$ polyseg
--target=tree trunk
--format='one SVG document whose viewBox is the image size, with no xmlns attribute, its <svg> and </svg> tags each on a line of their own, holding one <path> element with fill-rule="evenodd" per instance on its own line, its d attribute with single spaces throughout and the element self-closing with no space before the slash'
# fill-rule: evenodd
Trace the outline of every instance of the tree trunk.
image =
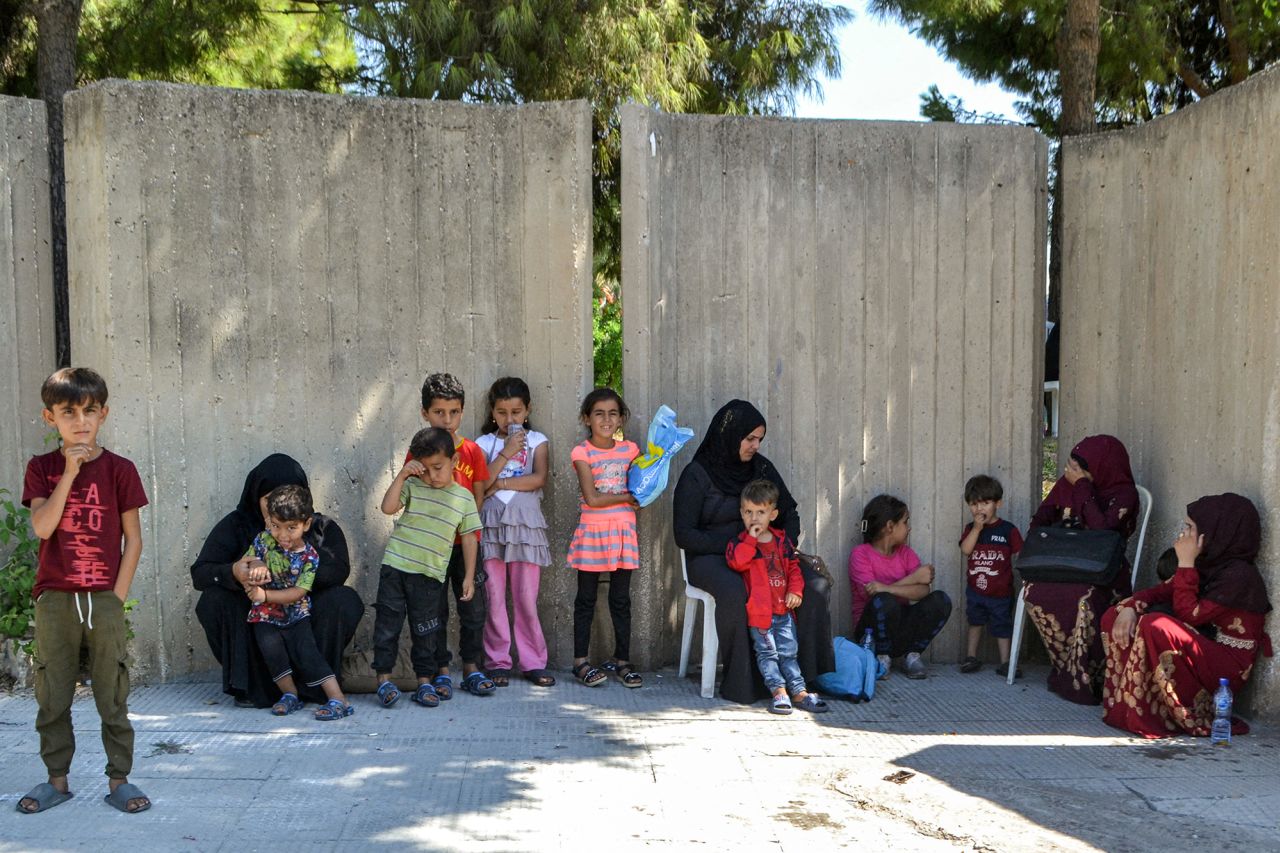
<svg viewBox="0 0 1280 853">
<path fill-rule="evenodd" d="M 1057 40 L 1062 108 L 1059 127 L 1060 139 L 1096 131 L 1095 107 L 1098 57 L 1100 46 L 1100 0 L 1067 0 L 1064 18 Z M 1047 310 L 1048 319 L 1058 323 L 1061 319 L 1062 285 L 1062 225 L 1065 212 L 1061 194 L 1062 178 L 1061 169 L 1062 159 L 1060 146 L 1055 177 L 1054 203 L 1050 225 L 1049 296 Z"/>
<path fill-rule="evenodd" d="M 55 339 L 57 366 L 68 366 L 70 361 L 69 295 L 68 282 L 63 117 L 63 95 L 75 88 L 77 39 L 83 0 L 37 0 L 35 7 L 37 22 L 37 61 L 39 94 L 46 104 L 48 133 L 48 152 L 50 168 L 51 247 L 54 293 Z"/>
<path fill-rule="evenodd" d="M 1233 0 L 1219 0 L 1220 19 L 1227 39 L 1229 55 L 1229 80 L 1233 85 L 1246 79 L 1249 75 L 1249 52 L 1246 33 L 1240 25 Z"/>
</svg>

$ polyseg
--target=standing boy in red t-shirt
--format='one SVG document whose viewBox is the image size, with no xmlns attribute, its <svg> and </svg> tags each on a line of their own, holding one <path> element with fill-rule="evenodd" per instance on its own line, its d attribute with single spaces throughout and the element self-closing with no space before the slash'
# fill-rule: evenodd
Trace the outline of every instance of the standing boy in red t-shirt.
<svg viewBox="0 0 1280 853">
<path fill-rule="evenodd" d="M 483 655 L 483 634 L 487 613 L 484 571 L 477 566 L 474 578 L 474 594 L 469 601 L 462 597 L 465 572 L 461 546 L 455 541 L 446 576 L 446 589 L 440 597 L 439 621 L 441 633 L 436 644 L 436 661 L 438 672 L 432 683 L 441 700 L 451 699 L 453 683 L 449 671 L 448 625 L 449 615 L 448 588 L 452 588 L 457 608 L 460 626 L 459 652 L 463 663 L 462 689 L 478 696 L 492 695 L 496 684 L 478 667 Z M 447 430 L 454 440 L 456 453 L 453 475 L 455 481 L 474 495 L 478 509 L 483 503 L 485 491 L 491 479 L 485 456 L 476 443 L 458 434 L 465 402 L 465 392 L 461 383 L 450 373 L 435 373 L 426 377 L 421 392 L 423 418 L 430 426 Z"/>
<path fill-rule="evenodd" d="M 969 624 L 967 655 L 960 667 L 963 673 L 975 672 L 983 666 L 976 654 L 984 625 L 997 640 L 1001 663 L 995 672 L 1002 677 L 1007 675 L 1011 648 L 1013 601 L 1013 556 L 1020 551 L 1023 541 L 1017 526 L 998 517 L 1004 490 L 999 481 L 987 475 L 976 475 L 966 483 L 964 498 L 974 520 L 963 530 L 959 548 L 966 561 L 966 618 Z"/>
<path fill-rule="evenodd" d="M 88 646 L 93 695 L 100 717 L 110 791 L 106 801 L 124 813 L 144 812 L 151 803 L 142 791 L 126 781 L 133 762 L 134 733 L 128 717 L 127 629 L 123 606 L 142 551 L 139 509 L 148 502 L 134 463 L 97 445 L 97 434 L 108 413 L 108 388 L 100 375 L 87 368 L 62 368 L 51 375 L 42 386 L 43 420 L 60 434 L 62 448 L 33 458 L 27 464 L 22 503 L 31 509 L 32 528 L 41 541 L 34 589 L 35 613 L 37 728 L 40 738 L 40 752 L 50 777 L 20 800 L 17 809 L 30 814 L 69 800 L 68 775 L 75 746 L 71 710 L 79 669 L 81 643 Z"/>
</svg>

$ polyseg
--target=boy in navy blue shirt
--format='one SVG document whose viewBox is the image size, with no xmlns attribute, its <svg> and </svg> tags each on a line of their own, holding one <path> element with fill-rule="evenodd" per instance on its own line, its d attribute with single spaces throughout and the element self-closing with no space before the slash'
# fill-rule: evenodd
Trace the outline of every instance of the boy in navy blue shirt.
<svg viewBox="0 0 1280 853">
<path fill-rule="evenodd" d="M 987 475 L 977 475 L 966 483 L 964 497 L 974 521 L 965 527 L 959 545 L 961 552 L 966 559 L 966 618 L 969 625 L 967 656 L 959 667 L 963 673 L 977 672 L 983 664 L 977 656 L 978 646 L 984 625 L 997 640 L 1001 663 L 995 672 L 1002 677 L 1008 674 L 1012 629 L 1013 590 L 1012 585 L 1012 558 L 1022 547 L 1023 541 L 1018 528 L 998 515 L 1003 496 L 1003 488 L 999 481 Z"/>
</svg>

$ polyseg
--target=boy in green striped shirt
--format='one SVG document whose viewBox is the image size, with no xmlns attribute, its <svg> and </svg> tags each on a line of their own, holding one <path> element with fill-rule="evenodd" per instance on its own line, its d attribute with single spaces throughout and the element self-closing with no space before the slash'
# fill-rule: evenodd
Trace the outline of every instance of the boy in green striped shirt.
<svg viewBox="0 0 1280 853">
<path fill-rule="evenodd" d="M 412 700 L 426 707 L 437 707 L 440 700 L 430 682 L 435 673 L 435 641 L 442 628 L 437 611 L 455 538 L 459 536 L 464 562 L 463 601 L 473 598 L 478 544 L 472 533 L 481 527 L 474 496 L 453 481 L 455 446 L 449 431 L 428 427 L 415 434 L 410 445 L 410 457 L 384 495 L 380 509 L 389 516 L 404 510 L 396 520 L 381 565 L 376 604 L 373 665 L 379 684 L 377 694 L 383 706 L 392 706 L 401 694 L 390 678 L 397 658 L 399 636 L 407 614 L 410 623 L 412 664 L 419 684 Z"/>
</svg>

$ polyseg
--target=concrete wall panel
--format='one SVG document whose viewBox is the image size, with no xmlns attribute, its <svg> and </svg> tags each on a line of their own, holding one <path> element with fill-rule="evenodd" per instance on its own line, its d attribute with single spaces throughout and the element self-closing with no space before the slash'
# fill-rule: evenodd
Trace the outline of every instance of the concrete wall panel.
<svg viewBox="0 0 1280 853">
<path fill-rule="evenodd" d="M 41 420 L 40 385 L 55 366 L 54 325 L 50 245 L 49 180 L 45 105 L 42 101 L 0 96 L 0 395 L 8 402 L 0 422 L 0 462 L 3 466 L 0 488 L 8 489 L 15 501 L 20 497 L 26 461 L 33 454 L 45 452 L 43 437 L 47 431 Z"/>
<path fill-rule="evenodd" d="M 1154 582 L 1154 559 L 1172 539 L 1189 502 L 1202 495 L 1234 490 L 1253 499 L 1264 517 L 1264 547 L 1259 559 L 1273 601 L 1280 601 L 1280 348 L 1275 338 L 1280 316 L 1275 287 L 1280 267 L 1280 165 L 1273 142 L 1280 127 L 1280 70 L 1273 69 L 1168 117 L 1131 130 L 1070 141 L 1064 148 L 1064 323 L 1062 335 L 1062 453 L 1083 435 L 1111 431 L 1128 444 L 1137 480 L 1153 492 L 1154 509 L 1140 586 Z M 1280 670 L 1264 657 L 1255 671 L 1254 708 L 1273 713 L 1280 708 Z M 1280 625 L 1273 616 L 1269 624 L 1273 636 Z"/>
<path fill-rule="evenodd" d="M 701 435 L 715 409 L 734 396 L 753 400 L 770 423 L 763 451 L 777 464 L 801 506 L 804 549 L 823 555 L 838 581 L 832 618 L 837 632 L 851 631 L 847 563 L 865 501 L 883 490 L 902 496 L 913 509 L 913 547 L 938 566 L 938 585 L 960 603 L 964 584 L 957 540 L 968 514 L 961 498 L 966 477 L 988 471 L 1004 481 L 1006 515 L 1023 525 L 1038 501 L 1040 389 L 1042 369 L 1046 146 L 1029 130 L 967 126 L 669 116 L 630 106 L 623 113 L 623 240 L 625 397 L 637 417 L 628 432 L 640 438 L 654 409 L 664 402 Z M 642 573 L 636 598 L 655 605 L 637 616 L 637 637 L 650 637 L 665 660 L 677 653 L 682 596 L 668 498 L 641 512 Z M 959 609 L 935 648 L 935 660 L 953 661 L 962 654 L 963 618 Z M 679 456 L 673 477 L 693 454 Z"/>
<path fill-rule="evenodd" d="M 567 458 L 578 437 L 577 406 L 591 379 L 590 111 L 583 102 L 502 107 L 244 91 L 106 81 L 67 97 L 73 336 L 76 361 L 102 369 L 113 389 L 106 444 L 136 461 L 152 502 L 144 514 L 145 552 L 136 584 L 135 653 L 143 673 L 161 677 L 207 667 L 212 661 L 194 614 L 188 568 L 210 527 L 236 503 L 246 472 L 269 451 L 290 452 L 309 471 L 318 507 L 342 521 L 353 550 L 353 585 L 370 605 L 390 523 L 377 506 L 421 420 L 419 390 L 425 374 L 443 370 L 457 374 L 469 392 L 462 433 L 474 437 L 484 416 L 484 392 L 498 375 L 521 375 L 533 389 L 533 424 L 551 437 L 552 475 L 545 503 L 557 563 L 544 574 L 541 605 L 554 661 L 567 664 L 572 580 L 563 568 L 563 553 L 577 516 L 577 487 Z M 367 646 L 371 614 L 356 642 Z"/>
</svg>

